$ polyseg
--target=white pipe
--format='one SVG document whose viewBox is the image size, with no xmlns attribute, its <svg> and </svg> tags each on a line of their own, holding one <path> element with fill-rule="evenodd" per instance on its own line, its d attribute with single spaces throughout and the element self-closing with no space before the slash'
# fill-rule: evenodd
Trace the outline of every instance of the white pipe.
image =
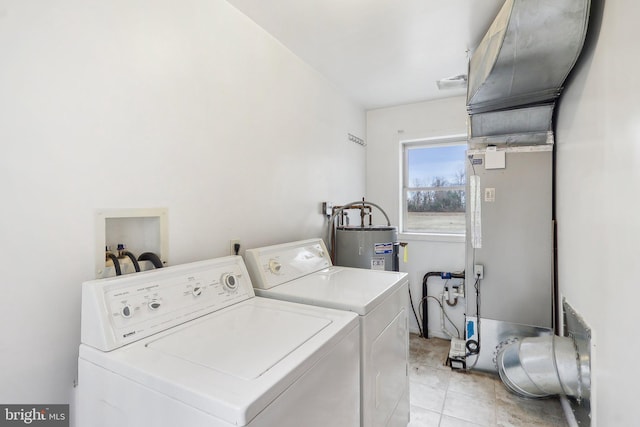
<svg viewBox="0 0 640 427">
<path fill-rule="evenodd" d="M 447 335 L 451 338 L 459 338 L 459 336 L 454 335 L 448 331 L 445 325 L 444 299 L 444 293 L 445 291 L 443 289 L 443 293 L 440 294 L 440 299 L 441 305 L 440 303 L 441 311 L 440 309 L 441 314 L 440 319 L 441 317 L 441 330 Z"/>
<path fill-rule="evenodd" d="M 561 396 L 560 400 L 563 411 L 569 427 L 580 427 L 578 423 L 575 415 L 566 396 Z"/>
</svg>

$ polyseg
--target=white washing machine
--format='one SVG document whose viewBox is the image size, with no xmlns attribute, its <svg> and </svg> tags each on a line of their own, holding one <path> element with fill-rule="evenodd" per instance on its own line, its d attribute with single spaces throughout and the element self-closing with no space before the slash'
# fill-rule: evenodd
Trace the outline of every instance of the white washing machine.
<svg viewBox="0 0 640 427">
<path fill-rule="evenodd" d="M 322 239 L 307 240 L 247 250 L 245 258 L 257 295 L 265 297 L 349 311 L 358 314 L 360 321 L 361 395 L 361 427 L 405 427 L 409 421 L 409 393 L 408 362 L 409 340 L 407 307 L 408 301 L 408 278 L 406 273 L 333 266 Z"/>
<path fill-rule="evenodd" d="M 139 427 L 143 426 L 166 427 L 218 427 L 241 426 L 262 427 L 337 426 L 354 427 L 359 425 L 359 323 L 355 314 L 346 312 L 256 297 L 242 258 L 235 256 L 193 263 L 108 279 L 86 282 L 82 288 L 82 343 L 79 350 L 79 371 L 77 405 L 77 427 Z"/>
</svg>

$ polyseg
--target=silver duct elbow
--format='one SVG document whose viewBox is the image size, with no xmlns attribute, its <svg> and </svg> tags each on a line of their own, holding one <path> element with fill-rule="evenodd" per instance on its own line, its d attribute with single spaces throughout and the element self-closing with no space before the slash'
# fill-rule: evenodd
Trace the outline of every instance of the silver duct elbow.
<svg viewBox="0 0 640 427">
<path fill-rule="evenodd" d="M 575 344 L 572 338 L 556 336 L 544 336 L 538 337 L 526 338 L 503 347 L 497 355 L 496 362 L 500 377 L 509 390 L 518 395 L 529 398 L 541 398 L 556 395 L 566 395 L 581 399 L 585 390 L 589 389 L 588 379 L 589 377 L 588 366 L 582 364 Z"/>
</svg>

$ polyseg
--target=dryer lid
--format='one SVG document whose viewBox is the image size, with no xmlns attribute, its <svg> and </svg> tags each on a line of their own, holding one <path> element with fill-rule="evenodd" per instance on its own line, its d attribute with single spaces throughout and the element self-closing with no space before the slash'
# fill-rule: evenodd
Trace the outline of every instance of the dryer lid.
<svg viewBox="0 0 640 427">
<path fill-rule="evenodd" d="M 338 267 L 334 266 L 271 288 L 267 290 L 255 289 L 257 295 L 267 297 L 331 308 L 350 311 L 364 316 L 382 303 L 386 297 L 402 286 L 408 283 L 408 273 L 371 270 L 348 267 Z"/>
</svg>

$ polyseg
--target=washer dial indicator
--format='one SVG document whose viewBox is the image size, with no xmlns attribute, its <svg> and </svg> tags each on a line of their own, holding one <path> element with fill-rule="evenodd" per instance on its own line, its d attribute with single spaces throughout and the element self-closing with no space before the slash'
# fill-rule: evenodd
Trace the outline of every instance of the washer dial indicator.
<svg viewBox="0 0 640 427">
<path fill-rule="evenodd" d="M 133 313 L 133 309 L 129 304 L 125 304 L 121 307 L 120 312 L 120 313 L 124 318 L 128 318 L 132 317 Z"/>
<path fill-rule="evenodd" d="M 234 291 L 237 289 L 238 285 L 238 280 L 236 276 L 232 273 L 225 273 L 224 275 L 223 273 L 221 280 L 224 288 L 228 291 Z"/>
<path fill-rule="evenodd" d="M 268 265 L 269 271 L 274 274 L 279 274 L 281 270 L 282 266 L 279 261 L 275 259 L 270 259 Z"/>
</svg>

